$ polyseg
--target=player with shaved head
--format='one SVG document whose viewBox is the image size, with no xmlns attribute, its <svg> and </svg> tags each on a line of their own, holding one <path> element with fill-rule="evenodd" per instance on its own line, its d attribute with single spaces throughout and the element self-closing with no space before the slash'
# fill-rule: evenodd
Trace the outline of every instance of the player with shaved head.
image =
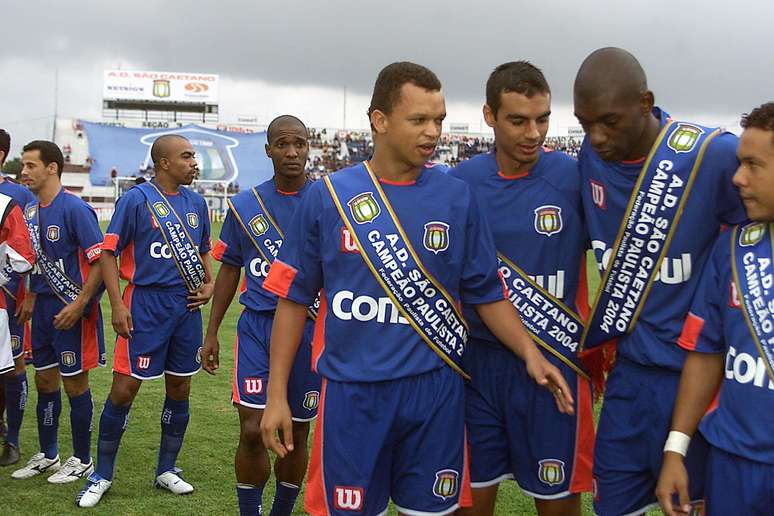
<svg viewBox="0 0 774 516">
<path fill-rule="evenodd" d="M 266 151 L 274 166 L 274 177 L 231 198 L 225 222 L 212 254 L 222 263 L 216 279 L 212 310 L 202 353 L 203 369 L 213 375 L 219 364 L 218 329 L 237 289 L 242 268 L 246 270 L 239 301 L 244 307 L 237 326 L 232 402 L 237 408 L 240 419 L 240 437 L 235 459 L 237 490 L 240 515 L 261 514 L 262 492 L 270 473 L 269 457 L 261 439 L 260 426 L 269 378 L 269 345 L 277 296 L 263 288 L 263 282 L 279 249 L 295 209 L 309 190 L 305 167 L 309 150 L 307 129 L 299 119 L 290 115 L 282 115 L 268 125 Z M 315 307 L 311 307 L 305 326 L 303 342 L 294 363 L 290 380 L 289 395 L 293 420 L 293 441 L 299 444 L 291 453 L 275 461 L 276 490 L 271 516 L 290 516 L 304 477 L 308 456 L 306 446 L 310 421 L 316 417 L 320 390 L 320 377 L 311 371 L 311 340 Z"/>
<path fill-rule="evenodd" d="M 206 200 L 183 186 L 191 184 L 198 170 L 195 154 L 190 142 L 180 135 L 170 134 L 157 138 L 150 151 L 156 173 L 153 180 L 132 188 L 116 203 L 116 210 L 107 230 L 101 262 L 105 273 L 105 282 L 112 308 L 112 324 L 118 336 L 114 353 L 113 382 L 100 419 L 96 468 L 75 500 L 80 507 L 94 507 L 112 484 L 115 461 L 122 435 L 127 426 L 130 407 L 143 381 L 165 377 L 166 396 L 161 416 L 161 436 L 155 485 L 176 494 L 189 494 L 194 487 L 181 478 L 176 462 L 189 420 L 189 396 L 192 376 L 200 369 L 200 351 L 202 344 L 202 324 L 200 307 L 207 303 L 213 291 L 209 260 L 210 240 L 210 223 Z M 129 282 L 122 297 L 119 288 L 119 277 Z"/>
<path fill-rule="evenodd" d="M 617 353 L 615 365 L 609 375 L 595 445 L 594 476 L 596 485 L 595 512 L 601 515 L 642 514 L 656 502 L 654 492 L 661 464 L 661 451 L 668 432 L 678 384 L 686 353 L 677 343 L 701 271 L 722 225 L 744 221 L 744 211 L 731 179 L 738 165 L 736 157 L 737 138 L 732 134 L 690 122 L 675 120 L 655 105 L 654 94 L 648 88 L 645 72 L 635 57 L 621 48 L 602 48 L 589 55 L 578 70 L 574 86 L 574 112 L 586 134 L 579 156 L 583 205 L 592 246 L 603 277 L 580 346 L 587 352 Z M 691 499 L 701 498 L 706 442 L 696 437 L 687 453 L 686 466 L 691 474 Z"/>
</svg>

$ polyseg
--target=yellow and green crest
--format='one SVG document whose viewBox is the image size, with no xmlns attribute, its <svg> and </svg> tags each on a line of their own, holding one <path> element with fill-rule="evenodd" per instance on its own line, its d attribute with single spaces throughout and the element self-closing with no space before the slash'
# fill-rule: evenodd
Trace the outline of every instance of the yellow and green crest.
<svg viewBox="0 0 774 516">
<path fill-rule="evenodd" d="M 358 224 L 364 224 L 373 221 L 380 213 L 380 208 L 374 197 L 373 193 L 369 192 L 365 192 L 356 196 L 349 201 L 348 204 L 353 217 Z"/>
<path fill-rule="evenodd" d="M 550 486 L 559 485 L 563 483 L 565 479 L 564 462 L 557 459 L 546 459 L 538 461 L 539 469 L 538 476 L 541 482 Z"/>
<path fill-rule="evenodd" d="M 753 223 L 747 225 L 742 228 L 739 239 L 740 245 L 744 247 L 754 246 L 760 242 L 764 236 L 766 231 L 767 225 L 763 223 Z"/>
<path fill-rule="evenodd" d="M 436 479 L 433 488 L 433 494 L 438 497 L 444 500 L 453 497 L 457 494 L 459 479 L 459 475 L 457 471 L 449 469 L 437 471 L 436 474 Z"/>
<path fill-rule="evenodd" d="M 267 232 L 269 228 L 269 225 L 264 215 L 262 214 L 258 214 L 249 221 L 249 226 L 251 230 L 256 236 L 260 236 Z"/>
<path fill-rule="evenodd" d="M 694 125 L 685 123 L 678 123 L 678 127 L 672 133 L 667 143 L 668 147 L 677 153 L 686 153 L 692 151 L 695 147 L 700 137 L 704 132 L 704 130 Z"/>
<path fill-rule="evenodd" d="M 157 215 L 162 218 L 168 216 L 170 212 L 166 204 L 160 201 L 158 201 L 153 204 L 153 208 Z"/>
<path fill-rule="evenodd" d="M 449 245 L 449 225 L 439 221 L 433 221 L 425 224 L 424 227 L 425 231 L 424 233 L 423 244 L 426 249 L 436 254 L 447 249 Z"/>
</svg>

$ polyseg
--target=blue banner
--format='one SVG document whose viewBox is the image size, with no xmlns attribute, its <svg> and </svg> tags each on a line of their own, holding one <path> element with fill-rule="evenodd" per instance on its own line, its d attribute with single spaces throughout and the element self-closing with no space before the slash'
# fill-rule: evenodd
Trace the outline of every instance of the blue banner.
<svg viewBox="0 0 774 516">
<path fill-rule="evenodd" d="M 178 134 L 185 137 L 191 142 L 199 162 L 200 174 L 199 179 L 236 183 L 243 189 L 270 179 L 273 175 L 272 161 L 265 155 L 266 132 L 248 134 L 214 130 L 196 125 L 188 125 L 178 128 L 146 129 L 118 127 L 83 121 L 79 121 L 85 131 L 89 146 L 89 155 L 92 161 L 90 177 L 92 185 L 103 186 L 111 184 L 111 172 L 114 168 L 119 176 L 139 176 L 144 169 L 153 169 L 149 151 L 155 139 L 165 134 Z"/>
</svg>

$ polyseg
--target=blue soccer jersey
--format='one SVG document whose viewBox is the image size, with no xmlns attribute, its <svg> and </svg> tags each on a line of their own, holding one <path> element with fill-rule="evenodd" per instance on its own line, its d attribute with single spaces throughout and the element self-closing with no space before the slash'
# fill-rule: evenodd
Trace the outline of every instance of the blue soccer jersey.
<svg viewBox="0 0 774 516">
<path fill-rule="evenodd" d="M 39 205 L 37 200 L 27 205 L 26 212 L 34 206 L 38 206 L 38 219 L 40 230 L 40 242 L 44 252 L 53 261 L 75 282 L 83 285 L 87 278 L 90 264 L 99 259 L 103 240 L 103 236 L 98 223 L 96 214 L 92 207 L 76 195 L 61 189 L 51 203 L 45 206 Z M 36 264 L 32 274 L 30 285 L 31 291 L 37 294 L 55 295 Z"/>
<path fill-rule="evenodd" d="M 35 197 L 29 189 L 17 183 L 12 181 L 7 178 L 3 178 L 2 182 L 0 182 L 0 193 L 10 196 L 18 205 L 22 211 L 28 203 L 35 201 Z M 20 281 L 21 275 L 13 272 L 9 282 L 5 285 L 5 289 L 16 297 L 23 295 L 24 289 L 24 283 Z M 13 318 L 13 313 L 10 317 Z"/>
<path fill-rule="evenodd" d="M 450 175 L 466 181 L 472 188 L 492 230 L 496 248 L 528 274 L 536 283 L 569 306 L 575 308 L 579 285 L 585 272 L 582 268 L 586 240 L 580 196 L 580 178 L 575 160 L 560 152 L 546 152 L 541 150 L 539 160 L 527 174 L 511 177 L 505 176 L 499 170 L 494 152 L 480 155 L 462 163 L 450 171 Z M 464 314 L 471 327 L 471 336 L 496 342 L 497 340 L 483 324 L 473 308 L 466 305 Z M 582 296 L 587 296 L 584 285 Z"/>
<path fill-rule="evenodd" d="M 732 231 L 726 231 L 720 236 L 702 273 L 695 297 L 678 342 L 685 350 L 725 355 L 725 373 L 718 397 L 701 423 L 700 430 L 707 440 L 714 446 L 732 454 L 741 456 L 754 461 L 774 464 L 774 436 L 771 431 L 774 426 L 774 385 L 768 377 L 764 360 L 760 355 L 746 322 L 732 274 L 731 255 L 730 251 Z M 744 281 L 744 271 L 739 272 Z"/>
<path fill-rule="evenodd" d="M 343 382 L 375 382 L 417 375 L 443 367 L 444 363 L 424 342 L 398 311 L 369 270 L 347 231 L 325 183 L 321 181 L 312 185 L 302 201 L 286 233 L 286 239 L 264 285 L 266 289 L 299 304 L 310 305 L 321 288 L 321 304 L 313 345 L 313 367 L 324 377 Z M 472 304 L 488 303 L 504 299 L 503 285 L 498 275 L 495 249 L 489 228 L 468 185 L 433 168 L 424 168 L 415 181 L 400 184 L 381 180 L 381 185 L 420 260 L 456 302 L 463 301 Z M 446 227 L 446 246 L 441 249 L 427 247 L 429 222 L 440 222 Z M 367 172 L 364 163 L 336 172 L 335 181 L 345 181 Z"/>
<path fill-rule="evenodd" d="M 686 354 L 676 343 L 698 282 L 698 275 L 723 224 L 737 224 L 745 219 L 744 209 L 731 179 L 739 164 L 736 158 L 737 137 L 729 133 L 724 133 L 712 140 L 709 144 L 668 250 L 633 332 L 618 340 L 618 353 L 638 364 L 680 370 Z M 587 137 L 583 143 L 579 156 L 584 211 L 593 250 L 601 271 L 607 265 L 630 198 L 644 162 L 605 162 L 594 152 Z M 660 119 L 662 127 L 668 120 L 668 114 L 656 107 L 653 114 Z"/>
<path fill-rule="evenodd" d="M 137 286 L 168 287 L 186 289 L 185 284 L 161 232 L 150 213 L 145 196 L 139 188 L 132 188 L 118 200 L 114 214 L 107 229 L 103 248 L 120 257 L 120 277 Z M 210 221 L 206 202 L 202 196 L 182 186 L 176 194 L 163 193 L 183 223 L 194 244 L 202 255 L 210 251 Z"/>
<path fill-rule="evenodd" d="M 237 267 L 244 267 L 246 272 L 240 295 L 240 303 L 251 310 L 258 311 L 275 311 L 278 296 L 262 288 L 271 264 L 264 259 L 233 213 L 228 211 L 219 238 L 213 249 L 213 257 L 219 261 Z M 305 183 L 298 192 L 283 192 L 277 189 L 273 179 L 258 185 L 256 189 L 272 218 L 283 232 L 289 226 L 293 214 L 305 194 L 309 190 L 310 182 Z M 256 203 L 255 196 L 251 189 L 240 193 L 233 199 L 233 204 L 238 205 L 240 201 Z"/>
</svg>

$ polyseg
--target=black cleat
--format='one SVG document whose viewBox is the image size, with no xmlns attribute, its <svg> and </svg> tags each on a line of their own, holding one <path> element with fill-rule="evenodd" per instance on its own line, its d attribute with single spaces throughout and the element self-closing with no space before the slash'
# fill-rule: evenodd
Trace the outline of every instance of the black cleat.
<svg viewBox="0 0 774 516">
<path fill-rule="evenodd" d="M 20 452 L 19 448 L 7 442 L 6 441 L 3 445 L 2 455 L 0 455 L 0 466 L 9 466 L 17 463 L 20 459 Z"/>
</svg>

